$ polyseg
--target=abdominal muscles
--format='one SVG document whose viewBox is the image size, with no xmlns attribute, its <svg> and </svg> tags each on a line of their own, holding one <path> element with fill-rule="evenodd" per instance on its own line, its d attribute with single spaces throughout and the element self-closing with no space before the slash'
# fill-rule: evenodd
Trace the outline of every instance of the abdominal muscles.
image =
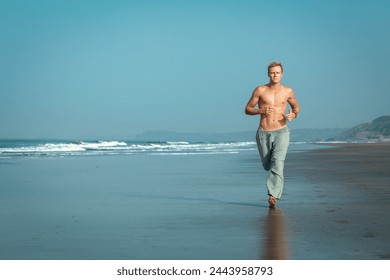
<svg viewBox="0 0 390 280">
<path fill-rule="evenodd" d="M 272 113 L 268 115 L 264 116 L 264 115 L 261 117 L 260 126 L 261 129 L 270 131 L 271 130 L 276 130 L 282 128 L 287 125 L 286 124 L 286 120 L 283 115 L 284 111 L 286 111 L 279 107 L 275 107 L 275 111 Z"/>
</svg>

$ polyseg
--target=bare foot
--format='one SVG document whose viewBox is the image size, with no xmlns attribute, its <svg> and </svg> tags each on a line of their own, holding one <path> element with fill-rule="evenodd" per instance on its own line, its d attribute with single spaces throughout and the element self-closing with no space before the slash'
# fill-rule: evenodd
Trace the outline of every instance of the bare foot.
<svg viewBox="0 0 390 280">
<path fill-rule="evenodd" d="M 269 196 L 268 203 L 269 201 L 269 207 L 271 208 L 275 208 L 276 204 L 276 198 L 272 196 Z"/>
</svg>

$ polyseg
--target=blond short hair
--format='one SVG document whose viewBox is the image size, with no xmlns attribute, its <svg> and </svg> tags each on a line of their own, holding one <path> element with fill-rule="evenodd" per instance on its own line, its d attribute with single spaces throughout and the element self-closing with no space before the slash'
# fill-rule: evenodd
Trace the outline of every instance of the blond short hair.
<svg viewBox="0 0 390 280">
<path fill-rule="evenodd" d="M 271 63 L 268 65 L 268 74 L 270 70 L 270 68 L 278 66 L 282 67 L 281 68 L 282 73 L 283 71 L 283 67 L 281 62 L 275 61 Z"/>
</svg>

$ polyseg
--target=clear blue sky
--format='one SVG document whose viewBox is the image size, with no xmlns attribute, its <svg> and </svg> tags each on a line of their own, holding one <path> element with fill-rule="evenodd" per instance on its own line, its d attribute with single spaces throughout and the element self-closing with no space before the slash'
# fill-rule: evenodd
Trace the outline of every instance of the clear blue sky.
<svg viewBox="0 0 390 280">
<path fill-rule="evenodd" d="M 268 1 L 256 0 L 219 1 L 207 0 L 150 1 L 146 0 L 110 1 L 89 0 L 35 1 L 8 0 L 0 2 L 0 138 L 33 138 L 102 139 L 128 138 L 147 130 L 169 130 L 181 132 L 234 132 L 257 129 L 258 118 L 244 115 L 244 108 L 254 88 L 268 82 L 266 67 L 273 60 L 283 61 L 285 73 L 283 83 L 293 88 L 302 109 L 301 117 L 290 125 L 294 128 L 319 128 L 350 127 L 390 113 L 389 79 L 390 55 L 390 2 L 385 0 Z"/>
</svg>

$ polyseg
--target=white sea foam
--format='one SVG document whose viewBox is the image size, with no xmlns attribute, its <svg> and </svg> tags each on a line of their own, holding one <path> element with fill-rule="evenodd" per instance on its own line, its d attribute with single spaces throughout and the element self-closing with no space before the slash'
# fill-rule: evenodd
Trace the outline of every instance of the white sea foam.
<svg viewBox="0 0 390 280">
<path fill-rule="evenodd" d="M 167 144 L 178 145 L 187 145 L 190 143 L 188 142 L 181 141 L 175 142 L 169 142 L 168 140 Z"/>
<path fill-rule="evenodd" d="M 213 151 L 228 152 L 242 150 L 246 149 L 253 148 L 255 144 L 254 142 L 243 142 L 221 143 L 199 143 L 177 142 L 169 142 L 165 143 L 142 144 L 130 145 L 129 144 L 128 149 L 136 151 L 144 151 L 165 152 L 169 151 L 176 152 L 198 152 Z"/>
<path fill-rule="evenodd" d="M 90 142 L 80 142 L 79 144 L 82 148 L 87 150 L 89 149 L 93 150 L 106 149 L 110 149 L 119 147 L 123 147 L 127 146 L 127 143 L 123 142 L 115 141 L 100 141 L 96 143 Z"/>
<path fill-rule="evenodd" d="M 33 145 L 21 146 L 4 148 L 0 148 L 0 154 L 17 154 L 21 155 L 32 154 L 59 154 L 81 152 L 85 152 L 88 150 L 96 150 L 113 149 L 119 147 L 127 146 L 126 142 L 110 141 L 101 141 L 97 142 L 89 142 L 67 143 L 49 143 Z"/>
<path fill-rule="evenodd" d="M 346 141 L 317 141 L 313 143 L 322 144 L 344 144 L 349 142 Z"/>
<path fill-rule="evenodd" d="M 79 145 L 77 144 L 43 144 L 45 145 L 31 146 L 27 146 L 12 148 L 0 148 L 0 152 L 4 154 L 22 154 L 43 153 L 67 152 L 85 151 L 86 150 Z"/>
<path fill-rule="evenodd" d="M 20 156 L 27 155 L 50 155 L 54 156 L 59 155 L 101 155 L 124 154 L 129 154 L 146 153 L 164 155 L 169 154 L 173 155 L 208 154 L 220 154 L 237 153 L 242 151 L 255 149 L 256 142 L 233 142 L 211 143 L 168 142 L 153 143 L 141 142 L 137 143 L 133 142 L 109 141 L 103 141 L 93 142 L 79 141 L 81 142 L 63 143 L 49 143 L 30 145 L 0 148 L 0 155 L 4 157 L 12 155 Z"/>
</svg>

